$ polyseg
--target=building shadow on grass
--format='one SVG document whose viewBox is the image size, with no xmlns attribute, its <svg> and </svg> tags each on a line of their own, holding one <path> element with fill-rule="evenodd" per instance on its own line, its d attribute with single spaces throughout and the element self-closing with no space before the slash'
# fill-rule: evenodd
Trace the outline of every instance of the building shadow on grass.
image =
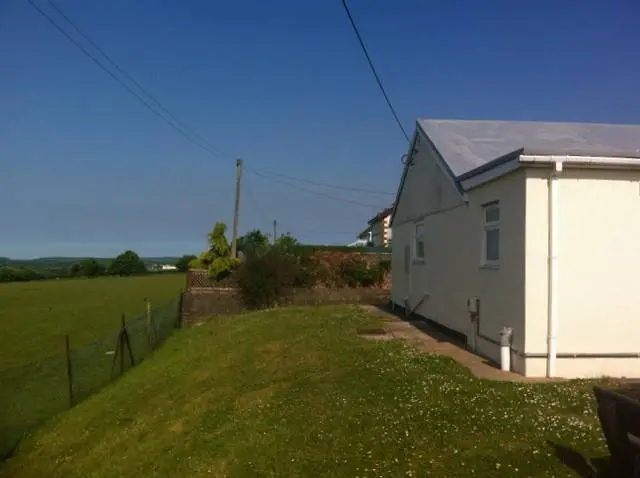
<svg viewBox="0 0 640 478">
<path fill-rule="evenodd" d="M 405 315 L 404 309 L 397 305 L 394 309 L 387 303 L 371 304 L 374 313 L 389 314 L 409 324 L 414 328 L 427 335 L 439 342 L 444 342 L 449 343 L 466 350 L 466 337 L 443 326 L 434 321 L 427 319 L 416 314 Z"/>
<path fill-rule="evenodd" d="M 548 441 L 548 443 L 553 449 L 557 458 L 566 466 L 572 469 L 582 478 L 622 478 L 615 475 L 611 462 L 610 457 L 604 457 L 589 459 L 585 457 L 580 453 L 566 446 Z"/>
<path fill-rule="evenodd" d="M 415 314 L 405 315 L 404 309 L 397 305 L 394 309 L 388 304 L 372 304 L 372 313 L 389 314 L 411 325 L 412 327 L 440 343 L 449 343 L 462 350 L 478 356 L 482 359 L 483 363 L 496 370 L 500 370 L 500 364 L 489 358 L 471 350 L 467 344 L 467 337 L 463 334 L 452 330 L 434 321 Z"/>
</svg>

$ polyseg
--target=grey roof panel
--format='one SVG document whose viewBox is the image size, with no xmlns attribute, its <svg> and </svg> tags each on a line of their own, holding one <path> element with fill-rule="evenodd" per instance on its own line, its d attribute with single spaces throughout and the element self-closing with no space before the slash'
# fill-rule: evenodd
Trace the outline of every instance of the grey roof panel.
<svg viewBox="0 0 640 478">
<path fill-rule="evenodd" d="M 419 119 L 418 124 L 431 140 L 456 177 L 460 176 L 491 161 L 521 149 L 543 151 L 553 154 L 568 154 L 612 156 L 640 156 L 640 125 L 625 125 L 582 123 L 564 123 L 509 121 L 465 120 L 443 120 Z"/>
</svg>

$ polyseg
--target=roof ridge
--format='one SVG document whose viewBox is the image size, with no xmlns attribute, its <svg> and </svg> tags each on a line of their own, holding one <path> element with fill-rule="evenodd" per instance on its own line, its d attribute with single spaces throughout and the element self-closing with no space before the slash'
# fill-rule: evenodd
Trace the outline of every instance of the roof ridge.
<svg viewBox="0 0 640 478">
<path fill-rule="evenodd" d="M 640 126 L 640 123 L 610 123 L 581 121 L 559 121 L 537 120 L 521 120 L 499 119 L 467 119 L 445 118 L 432 118 L 420 117 L 416 119 L 419 121 L 445 123 L 500 123 L 523 124 L 535 124 L 558 125 L 571 125 L 575 126 L 579 125 L 594 126 L 632 127 L 636 128 Z"/>
</svg>

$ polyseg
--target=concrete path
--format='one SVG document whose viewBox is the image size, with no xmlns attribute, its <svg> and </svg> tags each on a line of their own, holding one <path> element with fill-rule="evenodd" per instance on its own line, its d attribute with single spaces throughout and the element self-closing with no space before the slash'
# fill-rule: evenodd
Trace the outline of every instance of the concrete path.
<svg viewBox="0 0 640 478">
<path fill-rule="evenodd" d="M 465 345 L 430 327 L 426 322 L 418 320 L 407 320 L 375 306 L 362 305 L 365 311 L 384 318 L 384 334 L 377 334 L 363 335 L 367 338 L 379 340 L 399 339 L 403 340 L 423 353 L 443 355 L 451 357 L 461 365 L 467 368 L 478 378 L 497 381 L 538 383 L 563 381 L 560 379 L 536 378 L 528 378 L 515 373 L 502 371 L 486 359 L 472 353 L 465 349 Z"/>
</svg>

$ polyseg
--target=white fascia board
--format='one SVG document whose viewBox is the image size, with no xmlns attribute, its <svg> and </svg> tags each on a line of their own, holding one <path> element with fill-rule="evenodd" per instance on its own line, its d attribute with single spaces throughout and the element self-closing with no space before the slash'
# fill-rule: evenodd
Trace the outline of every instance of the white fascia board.
<svg viewBox="0 0 640 478">
<path fill-rule="evenodd" d="M 460 182 L 463 190 L 468 191 L 509 173 L 517 169 L 522 165 L 533 165 L 538 164 L 553 165 L 558 163 L 591 166 L 596 166 L 617 168 L 624 167 L 640 167 L 640 158 L 626 157 L 591 156 L 575 155 L 530 155 L 524 154 L 499 165 L 463 180 Z"/>
<path fill-rule="evenodd" d="M 596 156 L 572 155 L 529 155 L 525 154 L 520 156 L 520 163 L 555 163 L 559 162 L 567 164 L 575 164 L 594 165 L 619 167 L 632 166 L 640 166 L 640 158 L 626 157 Z"/>
<path fill-rule="evenodd" d="M 465 191 L 468 191 L 488 182 L 492 181 L 504 175 L 517 169 L 521 165 L 517 157 L 498 165 L 461 181 L 460 184 Z"/>
</svg>

